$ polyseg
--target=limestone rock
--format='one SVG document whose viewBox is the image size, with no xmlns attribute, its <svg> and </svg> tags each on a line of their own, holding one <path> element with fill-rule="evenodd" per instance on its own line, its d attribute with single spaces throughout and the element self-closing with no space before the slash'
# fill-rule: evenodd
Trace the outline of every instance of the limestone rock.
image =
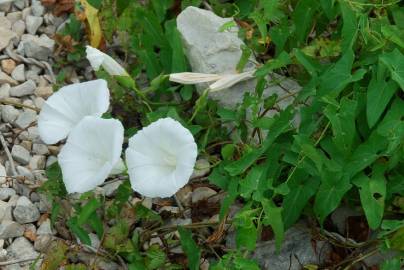
<svg viewBox="0 0 404 270">
<path fill-rule="evenodd" d="M 10 93 L 11 96 L 16 97 L 20 97 L 33 94 L 36 88 L 36 84 L 33 80 L 29 80 L 24 83 L 17 86 L 11 88 Z"/>
<path fill-rule="evenodd" d="M 15 239 L 11 245 L 7 248 L 7 250 L 14 259 L 32 258 L 36 258 L 38 256 L 38 252 L 35 251 L 32 244 L 24 237 L 20 237 L 16 239 Z"/>
<path fill-rule="evenodd" d="M 12 148 L 11 154 L 14 160 L 18 162 L 23 165 L 27 165 L 29 163 L 30 159 L 30 154 L 28 150 L 23 147 L 19 145 L 14 145 Z"/>
<path fill-rule="evenodd" d="M 40 214 L 37 207 L 26 197 L 25 196 L 21 196 L 18 200 L 15 208 L 13 212 L 16 221 L 22 224 L 33 222 L 38 220 L 40 216 Z"/>
<path fill-rule="evenodd" d="M 12 31 L 6 28 L 3 28 L 1 25 L 0 28 L 0 51 L 7 47 L 11 41 L 12 39 L 16 37 L 16 34 Z"/>
<path fill-rule="evenodd" d="M 24 227 L 21 225 L 13 221 L 9 220 L 5 220 L 0 223 L 0 239 L 4 239 L 18 237 L 23 235 L 24 231 Z"/>
</svg>

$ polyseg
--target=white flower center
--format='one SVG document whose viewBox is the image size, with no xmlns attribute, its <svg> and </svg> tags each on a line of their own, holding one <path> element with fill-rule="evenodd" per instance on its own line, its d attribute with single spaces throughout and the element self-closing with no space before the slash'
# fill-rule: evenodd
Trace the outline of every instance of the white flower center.
<svg viewBox="0 0 404 270">
<path fill-rule="evenodd" d="M 175 168 L 177 165 L 177 160 L 175 156 L 171 155 L 168 155 L 164 157 L 164 160 L 168 166 L 173 167 Z"/>
</svg>

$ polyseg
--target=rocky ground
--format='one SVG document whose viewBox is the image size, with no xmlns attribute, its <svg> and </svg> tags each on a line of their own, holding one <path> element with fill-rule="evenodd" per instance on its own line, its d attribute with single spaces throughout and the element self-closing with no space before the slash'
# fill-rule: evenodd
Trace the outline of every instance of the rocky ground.
<svg viewBox="0 0 404 270">
<path fill-rule="evenodd" d="M 59 146 L 47 146 L 40 140 L 36 124 L 38 113 L 47 97 L 53 93 L 52 84 L 55 80 L 52 70 L 52 55 L 55 44 L 53 37 L 57 29 L 64 20 L 53 15 L 47 11 L 40 1 L 17 0 L 0 4 L 0 106 L 1 110 L 0 133 L 1 144 L 0 173 L 0 269 L 28 269 L 33 260 L 40 258 L 40 254 L 49 244 L 54 234 L 51 228 L 48 213 L 50 208 L 45 197 L 34 190 L 45 180 L 45 168 L 54 162 L 59 150 Z"/>
</svg>

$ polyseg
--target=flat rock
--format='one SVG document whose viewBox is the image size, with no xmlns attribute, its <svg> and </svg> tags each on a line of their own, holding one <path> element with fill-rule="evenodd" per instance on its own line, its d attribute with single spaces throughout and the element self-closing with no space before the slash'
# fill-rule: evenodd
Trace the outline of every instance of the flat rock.
<svg viewBox="0 0 404 270">
<path fill-rule="evenodd" d="M 43 21 L 43 17 L 34 16 L 30 15 L 29 14 L 26 18 L 26 28 L 28 33 L 33 35 L 36 34 L 37 31 L 40 26 L 42 25 Z"/>
<path fill-rule="evenodd" d="M 9 93 L 11 88 L 9 84 L 7 83 L 6 83 L 0 86 L 0 98 L 6 98 L 10 97 L 10 94 Z"/>
<path fill-rule="evenodd" d="M 7 47 L 11 41 L 12 39 L 16 37 L 16 34 L 12 31 L 6 28 L 3 28 L 1 25 L 0 28 L 0 51 Z"/>
<path fill-rule="evenodd" d="M 9 200 L 12 196 L 16 194 L 16 191 L 14 189 L 5 187 L 6 188 L 0 188 L 0 200 L 5 201 Z"/>
<path fill-rule="evenodd" d="M 2 118 L 5 123 L 12 123 L 16 120 L 20 113 L 21 112 L 12 106 L 10 105 L 4 105 L 2 108 L 1 112 Z"/>
<path fill-rule="evenodd" d="M 11 154 L 14 160 L 18 162 L 23 165 L 27 165 L 29 162 L 31 157 L 29 151 L 25 148 L 19 145 L 14 145 L 12 148 Z"/>
<path fill-rule="evenodd" d="M 13 221 L 9 220 L 5 220 L 0 223 L 0 239 L 6 239 L 10 238 L 19 237 L 23 235 L 24 231 L 24 227 L 21 225 Z"/>
<path fill-rule="evenodd" d="M 11 74 L 12 78 L 16 80 L 17 81 L 21 82 L 25 81 L 25 65 L 23 64 L 19 64 L 21 65 L 16 66 L 13 70 Z"/>
<path fill-rule="evenodd" d="M 27 57 L 36 58 L 34 59 L 42 60 L 46 61 L 52 54 L 55 43 L 55 41 L 51 39 L 47 36 L 43 35 L 40 37 L 28 34 L 24 34 L 21 38 L 22 44 L 23 44 L 24 52 Z"/>
<path fill-rule="evenodd" d="M 26 29 L 25 22 L 23 20 L 19 20 L 15 22 L 12 26 L 12 31 L 17 34 L 19 38 L 20 37 L 24 34 Z"/>
<path fill-rule="evenodd" d="M 20 114 L 16 120 L 15 123 L 16 126 L 22 129 L 24 129 L 26 128 L 37 119 L 37 115 L 36 112 L 29 110 L 27 110 Z"/>
<path fill-rule="evenodd" d="M 19 83 L 11 77 L 5 73 L 1 71 L 0 72 L 0 84 L 5 84 L 16 85 Z"/>
<path fill-rule="evenodd" d="M 285 238 L 278 253 L 275 246 L 275 240 L 261 242 L 257 242 L 257 246 L 253 254 L 253 258 L 256 259 L 262 269 L 297 270 L 302 269 L 302 265 L 306 265 L 310 264 L 321 265 L 328 258 L 328 254 L 331 250 L 331 247 L 326 242 L 314 240 L 308 228 L 299 223 L 300 227 L 296 226 L 289 229 L 285 234 Z M 227 245 L 231 247 L 235 247 L 234 235 L 230 234 L 227 237 Z"/>
<path fill-rule="evenodd" d="M 15 239 L 11 245 L 7 248 L 8 253 L 15 259 L 32 258 L 36 258 L 39 254 L 34 249 L 32 244 L 24 237 L 20 237 L 16 239 Z"/>
<path fill-rule="evenodd" d="M 40 215 L 40 214 L 37 207 L 26 197 L 25 196 L 21 196 L 18 200 L 15 208 L 13 212 L 13 213 L 15 220 L 21 224 L 23 224 L 37 221 L 39 219 Z"/>
<path fill-rule="evenodd" d="M 236 67 L 242 54 L 243 41 L 238 36 L 238 27 L 232 27 L 224 31 L 219 31 L 224 24 L 234 20 L 231 18 L 222 18 L 210 11 L 194 7 L 188 7 L 179 14 L 177 18 L 177 27 L 182 37 L 185 53 L 194 72 L 221 74 L 236 73 Z M 232 108 L 241 103 L 246 92 L 254 92 L 256 84 L 256 79 L 251 79 L 239 83 L 227 89 L 212 93 L 209 93 L 209 97 L 215 100 L 223 106 Z M 280 97 L 288 95 L 290 91 L 297 91 L 301 88 L 296 82 L 279 76 L 276 78 L 282 80 L 288 91 L 276 84 L 264 90 L 264 96 L 269 96 L 276 93 Z M 252 56 L 243 71 L 249 71 L 255 69 L 255 60 Z M 203 91 L 207 85 L 200 85 L 196 86 L 199 92 Z M 291 98 L 283 102 L 289 104 L 294 100 Z"/>
<path fill-rule="evenodd" d="M 10 91 L 10 96 L 16 97 L 20 97 L 33 94 L 36 88 L 36 84 L 33 80 L 29 80 L 17 86 L 11 88 Z"/>
</svg>

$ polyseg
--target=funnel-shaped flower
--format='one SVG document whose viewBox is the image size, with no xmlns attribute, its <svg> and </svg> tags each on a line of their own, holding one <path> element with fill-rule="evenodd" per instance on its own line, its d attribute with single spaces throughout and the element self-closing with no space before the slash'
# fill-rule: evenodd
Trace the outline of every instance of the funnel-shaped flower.
<svg viewBox="0 0 404 270">
<path fill-rule="evenodd" d="M 86 116 L 90 115 L 99 117 L 108 110 L 109 104 L 109 92 L 106 80 L 95 80 L 87 82 L 74 84 L 63 87 L 49 98 L 45 103 L 39 115 L 38 124 L 39 134 L 42 140 L 48 144 L 53 144 L 67 137 L 70 131 Z"/>
<path fill-rule="evenodd" d="M 193 171 L 197 155 L 197 146 L 191 133 L 178 122 L 170 118 L 165 118 L 157 121 L 144 128 L 132 137 L 129 141 L 129 146 L 126 152 L 126 160 L 131 184 L 133 189 L 143 195 L 149 197 L 169 197 L 173 195 L 182 187 L 187 183 Z"/>
<path fill-rule="evenodd" d="M 192 72 L 174 73 L 169 75 L 169 80 L 175 82 L 183 84 L 195 84 L 213 82 L 213 83 L 209 85 L 209 90 L 212 92 L 219 91 L 230 87 L 242 81 L 250 79 L 254 77 L 254 70 L 248 72 L 229 74 L 215 74 L 193 73 Z"/>
<path fill-rule="evenodd" d="M 58 157 L 59 164 L 62 170 L 63 178 L 66 188 L 69 193 L 78 192 L 82 193 L 90 190 L 103 183 L 116 165 L 120 163 L 120 157 L 122 149 L 124 129 L 120 121 L 113 119 L 104 119 L 91 116 L 87 116 L 72 130 L 67 140 Z"/>
<path fill-rule="evenodd" d="M 116 61 L 113 58 L 97 49 L 90 46 L 86 46 L 86 55 L 92 67 L 95 71 L 98 71 L 101 66 L 102 66 L 105 71 L 112 76 L 129 76 L 125 69 Z"/>
<path fill-rule="evenodd" d="M 221 77 L 220 75 L 214 74 L 195 73 L 189 72 L 184 72 L 180 73 L 174 73 L 169 75 L 169 80 L 175 82 L 183 84 L 194 84 L 210 82 L 219 80 Z"/>
<path fill-rule="evenodd" d="M 253 75 L 255 71 L 247 71 L 249 72 L 245 72 L 238 74 L 225 74 L 221 76 L 221 78 L 209 86 L 210 91 L 213 92 L 222 90 L 230 87 L 242 81 L 253 78 L 254 77 Z"/>
</svg>

